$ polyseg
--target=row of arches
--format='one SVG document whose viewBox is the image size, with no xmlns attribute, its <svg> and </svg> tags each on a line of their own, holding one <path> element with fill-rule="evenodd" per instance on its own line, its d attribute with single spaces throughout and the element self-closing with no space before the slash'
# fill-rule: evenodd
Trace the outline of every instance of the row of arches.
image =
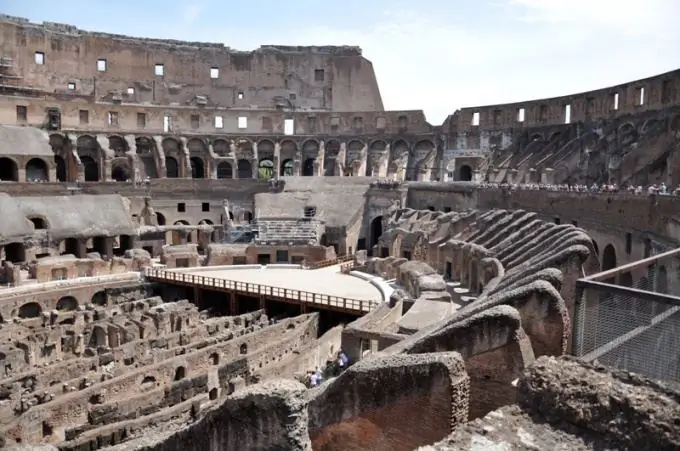
<svg viewBox="0 0 680 451">
<path fill-rule="evenodd" d="M 49 181 L 49 168 L 47 162 L 40 158 L 33 158 L 28 161 L 24 167 L 26 174 L 26 180 L 31 181 Z M 19 182 L 19 166 L 14 159 L 7 157 L 0 157 L 0 181 L 10 181 Z"/>
</svg>

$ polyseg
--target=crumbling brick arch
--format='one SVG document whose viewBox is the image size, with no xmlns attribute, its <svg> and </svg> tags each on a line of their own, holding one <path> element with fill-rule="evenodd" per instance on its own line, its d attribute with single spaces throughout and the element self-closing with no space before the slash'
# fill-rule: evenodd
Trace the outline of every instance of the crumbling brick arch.
<svg viewBox="0 0 680 451">
<path fill-rule="evenodd" d="M 119 157 L 112 160 L 111 165 L 111 180 L 118 182 L 125 182 L 131 180 L 133 180 L 134 176 L 128 159 L 123 157 Z"/>
<path fill-rule="evenodd" d="M 43 308 L 39 303 L 35 302 L 31 302 L 24 304 L 19 308 L 18 313 L 19 318 L 25 319 L 30 318 L 37 318 L 42 314 Z"/>
<path fill-rule="evenodd" d="M 31 215 L 26 218 L 33 224 L 34 230 L 46 230 L 50 228 L 50 224 L 46 217 L 42 215 Z"/>
<path fill-rule="evenodd" d="M 32 158 L 27 162 L 25 167 L 26 175 L 26 180 L 30 182 L 35 181 L 45 182 L 49 181 L 49 164 L 44 159 L 40 158 Z"/>
<path fill-rule="evenodd" d="M 66 296 L 59 299 L 56 305 L 56 309 L 60 311 L 75 311 L 78 307 L 78 303 L 77 299 L 71 296 Z"/>
<path fill-rule="evenodd" d="M 140 161 L 141 161 L 144 173 L 142 175 L 147 177 L 154 178 L 158 178 L 158 169 L 157 164 L 159 155 L 155 142 L 151 137 L 142 136 L 135 139 L 136 154 Z"/>
<path fill-rule="evenodd" d="M 16 161 L 12 158 L 8 157 L 0 157 L 0 181 L 12 181 L 17 182 L 19 181 L 18 174 L 18 165 Z"/>
<path fill-rule="evenodd" d="M 248 350 L 248 347 L 246 343 L 244 343 L 240 345 L 239 352 L 242 356 L 243 355 L 247 354 Z"/>
<path fill-rule="evenodd" d="M 77 154 L 83 167 L 84 178 L 86 182 L 93 182 L 100 181 L 101 177 L 100 169 L 102 156 L 99 144 L 93 136 L 89 135 L 80 135 L 76 141 L 76 146 Z"/>
<path fill-rule="evenodd" d="M 336 160 L 339 154 L 341 146 L 339 140 L 330 140 L 325 144 L 323 176 L 333 176 L 340 175 L 336 173 Z"/>
<path fill-rule="evenodd" d="M 180 366 L 176 368 L 173 381 L 179 381 L 185 378 L 186 376 L 186 369 L 184 366 Z"/>
<path fill-rule="evenodd" d="M 102 306 L 106 306 L 107 304 L 107 297 L 105 292 L 103 291 L 98 291 L 92 296 L 91 301 L 92 304 Z"/>
</svg>

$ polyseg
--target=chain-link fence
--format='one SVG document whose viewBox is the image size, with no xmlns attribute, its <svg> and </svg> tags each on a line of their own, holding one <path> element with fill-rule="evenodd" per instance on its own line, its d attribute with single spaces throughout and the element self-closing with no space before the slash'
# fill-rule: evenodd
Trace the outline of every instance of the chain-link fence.
<svg viewBox="0 0 680 451">
<path fill-rule="evenodd" d="M 652 378 L 680 382 L 680 298 L 675 294 L 680 293 L 680 248 L 581 279 L 577 283 L 572 349 L 575 355 L 587 361 L 595 361 L 613 367 L 642 374 Z"/>
</svg>

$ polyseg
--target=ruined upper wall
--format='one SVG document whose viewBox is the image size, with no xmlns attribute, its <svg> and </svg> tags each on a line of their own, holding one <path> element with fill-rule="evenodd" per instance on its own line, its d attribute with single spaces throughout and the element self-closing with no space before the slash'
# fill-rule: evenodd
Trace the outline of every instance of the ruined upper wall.
<svg viewBox="0 0 680 451">
<path fill-rule="evenodd" d="M 443 128 L 451 133 L 544 126 L 564 125 L 570 123 L 610 119 L 615 117 L 635 114 L 650 110 L 656 110 L 680 104 L 680 69 L 655 76 L 597 90 L 557 97 L 523 102 L 464 108 L 456 111 L 446 119 Z"/>
<path fill-rule="evenodd" d="M 28 91 L 35 90 L 85 96 L 100 100 L 121 95 L 128 103 L 167 104 L 187 105 L 199 97 L 205 97 L 208 104 L 227 107 L 294 108 L 342 111 L 382 111 L 383 105 L 372 63 L 363 57 L 359 48 L 330 46 L 300 47 L 267 45 L 253 51 L 238 51 L 220 44 L 141 38 L 85 31 L 69 25 L 52 23 L 34 24 L 25 19 L 0 15 L 0 56 L 3 60 L 4 82 Z M 162 73 L 156 70 L 162 64 Z"/>
</svg>

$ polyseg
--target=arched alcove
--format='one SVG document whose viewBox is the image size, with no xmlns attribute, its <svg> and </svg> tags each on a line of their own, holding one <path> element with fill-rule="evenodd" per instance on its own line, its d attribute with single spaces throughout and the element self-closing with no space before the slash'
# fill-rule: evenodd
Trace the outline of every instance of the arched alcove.
<svg viewBox="0 0 680 451">
<path fill-rule="evenodd" d="M 240 354 L 243 355 L 247 354 L 248 350 L 247 349 L 247 344 L 243 343 L 245 344 L 241 344 L 240 349 Z"/>
<path fill-rule="evenodd" d="M 602 271 L 606 271 L 617 267 L 617 258 L 615 249 L 613 245 L 607 244 L 603 250 L 602 261 Z"/>
<path fill-rule="evenodd" d="M 252 165 L 250 161 L 245 159 L 239 159 L 237 162 L 237 170 L 239 179 L 247 179 L 252 178 Z"/>
<path fill-rule="evenodd" d="M 371 221 L 370 245 L 369 251 L 378 243 L 379 237 L 383 234 L 382 225 L 382 216 L 378 216 Z"/>
<path fill-rule="evenodd" d="M 292 176 L 294 173 L 294 164 L 292 159 L 286 159 L 281 163 L 280 174 L 282 176 Z"/>
<path fill-rule="evenodd" d="M 209 392 L 209 399 L 212 400 L 216 400 L 218 397 L 218 389 L 216 388 L 212 388 Z"/>
<path fill-rule="evenodd" d="M 233 174 L 232 165 L 228 162 L 222 162 L 218 164 L 217 169 L 217 178 L 220 179 L 231 179 L 233 178 Z"/>
<path fill-rule="evenodd" d="M 132 174 L 130 168 L 125 164 L 118 163 L 112 166 L 111 173 L 111 177 L 113 181 L 120 182 L 125 182 L 132 179 Z"/>
<path fill-rule="evenodd" d="M 468 165 L 460 165 L 458 177 L 459 181 L 472 181 L 473 176 L 473 172 L 471 167 Z"/>
<path fill-rule="evenodd" d="M 1 157 L 0 160 L 0 181 L 18 181 L 18 167 L 16 163 L 13 159 L 5 157 Z"/>
<path fill-rule="evenodd" d="M 178 381 L 184 379 L 186 376 L 186 371 L 185 367 L 181 366 L 176 369 L 174 377 L 174 381 Z"/>
<path fill-rule="evenodd" d="M 107 299 L 106 294 L 104 291 L 100 291 L 96 293 L 92 296 L 91 303 L 96 305 L 103 306 L 107 305 Z"/>
<path fill-rule="evenodd" d="M 170 156 L 165 156 L 166 174 L 166 178 L 179 178 L 179 166 L 178 162 L 175 158 Z"/>
<path fill-rule="evenodd" d="M 308 158 L 304 161 L 302 169 L 302 176 L 313 176 L 314 172 L 315 158 Z"/>
<path fill-rule="evenodd" d="M 67 168 L 65 160 L 59 155 L 55 155 L 54 160 L 56 167 L 56 177 L 58 181 L 62 182 L 66 182 L 68 179 Z"/>
<path fill-rule="evenodd" d="M 274 164 L 272 160 L 267 158 L 263 158 L 265 159 L 260 160 L 258 168 L 258 178 L 262 180 L 266 180 L 271 179 L 274 175 Z"/>
<path fill-rule="evenodd" d="M 202 159 L 198 157 L 190 157 L 191 170 L 191 174 L 192 178 L 197 179 L 201 179 L 205 178 L 205 165 Z"/>
<path fill-rule="evenodd" d="M 48 166 L 46 162 L 42 159 L 38 158 L 33 158 L 27 162 L 25 169 L 26 171 L 26 180 L 32 182 L 40 181 L 45 182 L 49 180 L 49 175 Z"/>
<path fill-rule="evenodd" d="M 75 311 L 78 307 L 78 301 L 74 297 L 70 296 L 67 296 L 60 298 L 56 305 L 56 309 L 60 311 Z"/>
<path fill-rule="evenodd" d="M 217 353 L 212 353 L 210 356 L 210 363 L 213 365 L 218 365 L 219 363 L 219 354 Z"/>
<path fill-rule="evenodd" d="M 166 219 L 164 215 L 162 213 L 156 212 L 156 218 L 157 224 L 160 226 L 162 226 L 166 225 Z"/>
<path fill-rule="evenodd" d="M 20 263 L 25 261 L 26 259 L 25 247 L 23 243 L 18 243 L 10 243 L 5 246 L 5 256 L 7 260 L 13 263 Z"/>
<path fill-rule="evenodd" d="M 25 304 L 24 304 L 19 308 L 18 315 L 21 318 L 36 318 L 40 316 L 42 312 L 42 308 L 41 305 L 35 302 L 30 302 Z"/>
<path fill-rule="evenodd" d="M 80 157 L 81 162 L 84 168 L 84 177 L 86 182 L 95 182 L 100 180 L 99 172 L 99 164 L 91 157 L 86 155 Z"/>
<path fill-rule="evenodd" d="M 27 218 L 32 222 L 35 230 L 45 230 L 49 228 L 48 222 L 47 222 L 45 218 L 41 217 L 33 216 L 35 217 L 31 217 Z"/>
</svg>

